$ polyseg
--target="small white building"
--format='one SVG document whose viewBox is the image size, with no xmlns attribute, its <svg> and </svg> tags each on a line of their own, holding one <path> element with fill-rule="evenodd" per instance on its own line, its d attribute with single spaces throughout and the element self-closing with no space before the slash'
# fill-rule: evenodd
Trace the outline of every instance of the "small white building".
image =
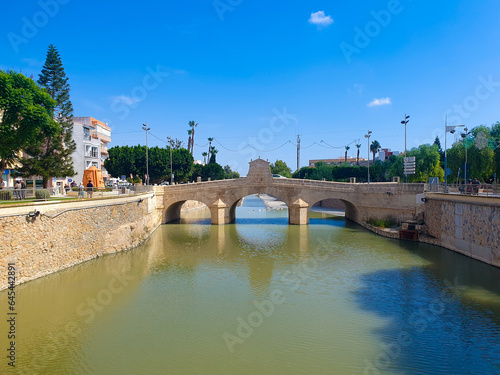
<svg viewBox="0 0 500 375">
<path fill-rule="evenodd" d="M 104 166 L 104 161 L 108 156 L 108 145 L 111 141 L 111 129 L 103 122 L 91 117 L 73 117 L 73 138 L 76 144 L 76 149 L 72 156 L 73 160 L 74 169 L 77 174 L 71 179 L 79 183 L 82 181 L 84 171 L 92 166 L 102 170 L 102 174 L 105 181 L 110 177 Z"/>
</svg>

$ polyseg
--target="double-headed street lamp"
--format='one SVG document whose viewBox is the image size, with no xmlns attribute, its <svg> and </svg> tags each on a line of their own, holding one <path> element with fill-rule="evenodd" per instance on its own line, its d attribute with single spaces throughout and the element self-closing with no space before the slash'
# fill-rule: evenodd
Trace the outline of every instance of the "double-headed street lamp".
<svg viewBox="0 0 500 375">
<path fill-rule="evenodd" d="M 402 122 L 401 120 L 401 124 L 405 125 L 405 148 L 404 155 L 406 158 L 407 144 L 407 134 L 406 125 L 408 124 L 410 116 L 405 114 L 405 118 Z"/>
<path fill-rule="evenodd" d="M 445 188 L 444 190 L 446 194 L 448 192 L 447 181 L 448 170 L 447 165 L 447 133 L 455 134 L 455 128 L 460 127 L 464 127 L 464 125 L 447 125 L 447 119 L 446 117 L 445 126 L 445 153 L 444 157 L 445 169 Z"/>
<path fill-rule="evenodd" d="M 465 150 L 465 156 L 464 175 L 464 185 L 468 184 L 467 183 L 467 147 L 468 149 L 467 142 L 468 137 L 471 133 L 466 126 L 464 129 L 465 133 L 461 133 L 461 137 L 463 138 L 463 143 Z"/>
<path fill-rule="evenodd" d="M 147 121 L 146 123 L 142 125 L 142 129 L 145 130 L 146 134 L 146 165 L 147 169 L 146 176 L 146 184 L 148 187 L 149 183 L 149 178 L 148 159 L 148 131 L 151 129 L 147 127 Z"/>
<path fill-rule="evenodd" d="M 405 114 L 405 118 L 402 122 L 401 120 L 401 124 L 405 125 L 405 148 L 404 155 L 406 158 L 407 148 L 407 127 L 406 127 L 409 121 L 410 116 Z M 405 183 L 407 183 L 407 176 L 405 173 Z"/>
<path fill-rule="evenodd" d="M 368 133 L 363 137 L 367 138 L 367 146 L 368 146 L 367 150 L 368 160 L 367 158 L 368 174 L 368 179 L 367 181 L 369 185 L 370 181 L 370 174 L 369 170 L 370 156 L 370 139 L 372 132 L 373 131 L 368 131 Z"/>
</svg>

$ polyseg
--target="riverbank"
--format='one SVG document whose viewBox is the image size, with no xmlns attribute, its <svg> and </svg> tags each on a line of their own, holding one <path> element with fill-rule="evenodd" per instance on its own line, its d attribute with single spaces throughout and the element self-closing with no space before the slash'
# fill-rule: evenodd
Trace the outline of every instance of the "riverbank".
<svg viewBox="0 0 500 375">
<path fill-rule="evenodd" d="M 14 207 L 0 208 L 0 240 L 2 251 L 0 258 L 0 275 L 7 275 L 8 265 L 12 263 L 16 269 L 15 285 L 44 276 L 104 255 L 134 248 L 144 241 L 161 224 L 161 213 L 156 210 L 156 197 L 153 192 L 132 196 L 61 202 L 40 202 Z M 7 288 L 7 278 L 2 276 L 0 280 L 0 290 Z"/>
</svg>

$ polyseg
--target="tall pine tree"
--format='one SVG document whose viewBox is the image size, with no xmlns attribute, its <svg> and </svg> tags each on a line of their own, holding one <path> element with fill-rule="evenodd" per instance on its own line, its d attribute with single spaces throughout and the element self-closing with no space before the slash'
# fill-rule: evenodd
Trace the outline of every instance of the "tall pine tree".
<svg viewBox="0 0 500 375">
<path fill-rule="evenodd" d="M 38 80 L 38 85 L 48 93 L 56 101 L 56 105 L 53 110 L 52 115 L 54 120 L 58 126 L 58 131 L 56 135 L 47 132 L 41 131 L 39 139 L 24 150 L 30 157 L 21 159 L 23 166 L 20 170 L 21 174 L 27 176 L 37 175 L 42 177 L 44 187 L 46 187 L 50 178 L 55 177 L 69 177 L 75 175 L 71 154 L 76 150 L 76 145 L 72 137 L 73 123 L 73 109 L 69 94 L 70 88 L 59 53 L 55 47 L 51 44 L 48 49 L 46 60 Z"/>
</svg>

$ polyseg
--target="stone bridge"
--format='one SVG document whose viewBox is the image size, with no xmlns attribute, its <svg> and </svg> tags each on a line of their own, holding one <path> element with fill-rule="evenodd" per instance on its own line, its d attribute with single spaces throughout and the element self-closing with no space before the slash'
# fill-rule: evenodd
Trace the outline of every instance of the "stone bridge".
<svg viewBox="0 0 500 375">
<path fill-rule="evenodd" d="M 237 204 L 246 196 L 259 193 L 271 195 L 287 204 L 290 224 L 303 225 L 308 224 L 309 209 L 314 205 L 326 199 L 340 199 L 345 205 L 346 218 L 357 223 L 363 222 L 370 218 L 382 218 L 391 215 L 400 220 L 413 219 L 423 211 L 423 199 L 424 184 L 375 183 L 365 184 L 343 183 L 295 179 L 273 178 L 269 168 L 270 163 L 261 159 L 251 161 L 247 177 L 239 179 L 155 187 L 157 198 L 157 208 L 161 210 L 163 223 L 168 223 L 180 219 L 181 206 L 188 200 L 194 200 L 204 203 L 211 211 L 211 223 L 216 225 L 234 222 Z"/>
</svg>

